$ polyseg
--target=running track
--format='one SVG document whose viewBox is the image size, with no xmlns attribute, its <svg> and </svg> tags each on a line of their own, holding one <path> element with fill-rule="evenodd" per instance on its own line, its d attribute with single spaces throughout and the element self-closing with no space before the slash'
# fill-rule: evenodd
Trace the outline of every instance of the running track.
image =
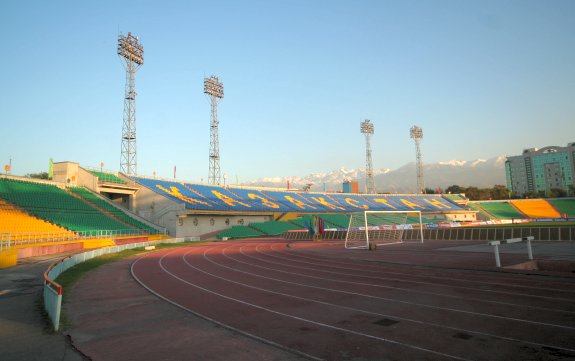
<svg viewBox="0 0 575 361">
<path fill-rule="evenodd" d="M 434 250 L 407 251 L 403 244 L 371 252 L 342 249 L 342 242 L 308 242 L 290 243 L 280 240 L 253 240 L 214 243 L 152 252 L 136 259 L 132 265 L 132 276 L 151 292 L 183 309 L 246 335 L 314 359 L 345 360 L 552 360 L 575 359 L 575 278 L 567 276 L 512 273 L 473 269 L 473 258 L 483 263 L 486 255 L 461 255 L 469 267 L 431 267 L 377 261 L 378 254 L 400 258 L 415 253 L 424 259 L 456 257 L 453 253 L 446 255 Z"/>
</svg>

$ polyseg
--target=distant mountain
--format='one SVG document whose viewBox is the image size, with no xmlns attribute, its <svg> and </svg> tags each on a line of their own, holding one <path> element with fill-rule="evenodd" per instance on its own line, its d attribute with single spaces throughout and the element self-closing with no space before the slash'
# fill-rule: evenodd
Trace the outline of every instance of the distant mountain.
<svg viewBox="0 0 575 361">
<path fill-rule="evenodd" d="M 505 155 L 485 160 L 480 159 L 471 161 L 454 160 L 443 162 L 424 164 L 424 175 L 425 187 L 436 190 L 439 186 L 443 189 L 451 185 L 458 185 L 462 187 L 475 186 L 481 188 L 488 188 L 498 184 L 505 185 Z M 347 180 L 358 181 L 361 189 L 365 188 L 365 169 L 360 168 L 354 169 L 348 169 L 342 167 L 327 173 L 313 173 L 304 177 L 278 177 L 262 178 L 242 183 L 246 185 L 285 188 L 289 180 L 290 188 L 302 189 L 311 183 L 311 191 L 341 191 L 343 182 Z M 374 178 L 377 191 L 389 193 L 413 193 L 416 189 L 416 172 L 415 163 L 411 162 L 395 170 L 383 169 L 374 169 Z"/>
</svg>

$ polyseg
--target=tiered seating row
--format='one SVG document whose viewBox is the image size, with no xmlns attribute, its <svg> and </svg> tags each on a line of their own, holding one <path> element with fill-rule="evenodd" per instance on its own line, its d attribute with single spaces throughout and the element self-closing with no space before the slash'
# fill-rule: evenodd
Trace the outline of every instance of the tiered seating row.
<svg viewBox="0 0 575 361">
<path fill-rule="evenodd" d="M 127 184 L 127 182 L 123 180 L 114 174 L 112 173 L 103 172 L 99 171 L 91 170 L 89 172 L 99 178 L 100 181 L 115 183 L 123 184 Z"/>
<path fill-rule="evenodd" d="M 575 217 L 575 199 L 571 198 L 572 199 L 557 199 L 549 200 L 549 201 L 554 208 L 559 212 L 562 217 L 566 216 L 569 217 Z"/>
<path fill-rule="evenodd" d="M 260 237 L 264 235 L 264 234 L 250 227 L 246 226 L 232 226 L 231 228 L 224 231 L 218 234 L 217 238 L 221 239 L 225 237 L 237 239 L 238 238 L 243 238 Z"/>
<path fill-rule="evenodd" d="M 12 205 L 1 199 L 0 200 L 0 232 L 5 233 L 11 233 L 11 241 L 17 241 L 24 238 L 29 239 L 40 239 L 49 234 L 64 238 L 70 238 L 74 236 L 74 233 L 58 226 L 32 216 L 18 209 Z"/>
<path fill-rule="evenodd" d="M 128 234 L 140 233 L 140 231 L 126 225 L 104 214 L 95 208 L 69 194 L 65 191 L 53 185 L 1 178 L 0 183 L 0 197 L 18 206 L 36 217 L 58 225 L 67 229 L 80 232 L 103 231 L 115 231 Z"/>
<path fill-rule="evenodd" d="M 218 238 L 228 237 L 231 238 L 240 238 L 266 236 L 278 236 L 289 230 L 307 230 L 313 222 L 313 217 L 318 217 L 323 219 L 325 228 L 348 229 L 350 218 L 349 214 L 307 214 L 303 216 L 289 221 L 272 221 L 255 223 L 251 223 L 247 226 L 235 226 L 218 234 Z M 378 225 L 419 224 L 419 217 L 399 215 L 394 214 L 390 215 L 379 215 L 375 214 L 370 222 L 368 219 L 368 224 L 373 226 Z M 423 218 L 422 221 L 431 223 L 437 221 Z"/>
<path fill-rule="evenodd" d="M 561 214 L 557 210 L 552 207 L 552 205 L 545 200 L 539 199 L 531 199 L 527 200 L 517 200 L 511 201 L 512 205 L 516 207 L 517 209 L 530 218 L 560 218 Z"/>
<path fill-rule="evenodd" d="M 521 213 L 508 202 L 476 202 L 475 205 L 483 210 L 494 218 L 505 219 L 522 219 L 526 218 L 524 214 Z"/>
<path fill-rule="evenodd" d="M 536 219 L 541 218 L 550 219 L 570 217 L 575 217 L 575 199 L 570 198 L 566 199 L 553 199 L 549 200 L 541 199 L 537 199 L 494 201 L 470 202 L 467 205 L 472 209 L 477 210 L 488 218 L 497 219 L 527 219 L 525 218 Z"/>
<path fill-rule="evenodd" d="M 250 223 L 248 226 L 264 234 L 272 236 L 280 235 L 290 230 L 294 230 L 301 229 L 300 227 L 288 222 L 274 221 L 267 221 L 269 222 L 254 223 Z"/>
<path fill-rule="evenodd" d="M 269 211 L 278 212 L 335 213 L 355 212 L 367 210 L 418 210 L 423 211 L 462 210 L 462 208 L 448 201 L 437 195 L 369 195 L 347 194 L 306 193 L 300 192 L 268 190 L 257 190 L 234 187 L 227 187 L 212 185 L 189 184 L 170 181 L 135 177 L 137 182 L 173 200 L 184 203 L 189 210 L 205 210 L 255 212 Z"/>
<path fill-rule="evenodd" d="M 120 209 L 102 199 L 98 196 L 90 191 L 84 188 L 76 187 L 69 187 L 68 189 L 75 194 L 81 197 L 86 201 L 106 211 L 116 218 L 132 226 L 152 234 L 159 232 L 157 230 L 130 216 Z"/>
</svg>

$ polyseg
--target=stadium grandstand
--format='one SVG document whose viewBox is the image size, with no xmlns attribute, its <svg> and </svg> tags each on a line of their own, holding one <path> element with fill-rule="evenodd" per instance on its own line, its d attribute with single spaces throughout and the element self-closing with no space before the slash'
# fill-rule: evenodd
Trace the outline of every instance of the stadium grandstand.
<svg viewBox="0 0 575 361">
<path fill-rule="evenodd" d="M 523 219 L 528 217 L 521 212 L 510 203 L 506 201 L 483 201 L 481 202 L 474 202 L 474 204 L 477 208 L 482 210 L 490 219 Z"/>
<path fill-rule="evenodd" d="M 100 247 L 130 241 L 142 241 L 163 237 L 164 230 L 120 207 L 105 197 L 83 187 L 70 186 L 64 183 L 7 176 L 0 176 L 0 252 L 0 267 L 12 265 L 20 258 L 27 256 L 66 251 L 75 249 Z"/>
<path fill-rule="evenodd" d="M 543 199 L 528 199 L 526 200 L 514 200 L 510 202 L 516 209 L 529 218 L 561 218 L 561 215 L 550 203 Z"/>
<path fill-rule="evenodd" d="M 499 222 L 504 223 L 524 222 L 534 219 L 556 219 L 573 217 L 575 213 L 575 199 L 538 200 L 470 201 L 463 195 L 423 194 L 373 194 L 308 192 L 291 189 L 213 185 L 137 176 L 129 177 L 123 174 L 85 168 L 74 162 L 54 163 L 53 182 L 6 176 L 0 177 L 0 210 L 3 216 L 0 231 L 0 240 L 5 246 L 8 236 L 13 242 L 17 239 L 44 239 L 48 233 L 63 239 L 112 235 L 116 237 L 127 237 L 167 235 L 191 240 L 278 236 L 290 231 L 302 231 L 308 229 L 313 219 L 320 219 L 325 229 L 340 230 L 348 228 L 351 214 L 367 211 L 422 211 L 422 224 L 429 228 Z M 419 224 L 419 220 L 412 216 L 395 220 L 389 215 L 385 220 L 389 225 L 408 224 Z"/>
<path fill-rule="evenodd" d="M 508 200 L 467 202 L 468 207 L 477 211 L 478 219 L 487 220 L 518 220 L 541 219 L 558 219 L 573 218 L 575 215 L 575 199 L 571 198 L 565 198 L 563 199 L 530 199 Z"/>
<path fill-rule="evenodd" d="M 473 220 L 475 211 L 466 209 L 440 195 L 381 195 L 305 192 L 294 190 L 271 188 L 256 188 L 200 184 L 144 177 L 131 177 L 141 187 L 138 192 L 138 201 L 134 203 L 136 213 L 155 223 L 167 228 L 170 234 L 180 237 L 211 237 L 216 235 L 221 238 L 242 238 L 260 235 L 278 235 L 294 226 L 304 227 L 302 222 L 295 219 L 311 215 L 320 215 L 329 227 L 345 228 L 349 219 L 346 214 L 368 210 L 417 210 L 430 214 L 436 214 L 435 219 L 464 220 Z"/>
</svg>

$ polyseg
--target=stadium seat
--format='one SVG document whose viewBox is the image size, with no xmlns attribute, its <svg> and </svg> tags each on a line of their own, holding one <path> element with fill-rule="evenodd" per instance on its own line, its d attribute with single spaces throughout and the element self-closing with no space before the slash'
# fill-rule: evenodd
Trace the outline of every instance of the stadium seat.
<svg viewBox="0 0 575 361">
<path fill-rule="evenodd" d="M 515 200 L 511 201 L 512 205 L 516 207 L 520 211 L 528 217 L 531 218 L 561 218 L 561 214 L 549 203 L 545 200 L 541 199 L 528 199 L 526 200 Z"/>
<path fill-rule="evenodd" d="M 122 210 L 106 201 L 90 191 L 84 188 L 76 187 L 69 187 L 68 189 L 75 194 L 82 198 L 86 201 L 99 208 L 107 212 L 112 216 L 117 219 L 121 221 L 148 233 L 152 234 L 159 233 L 158 230 L 132 217 L 127 214 Z"/>
<path fill-rule="evenodd" d="M 31 239 L 35 240 L 40 239 L 47 235 L 56 236 L 60 238 L 72 238 L 75 234 L 63 228 L 32 216 L 17 208 L 11 204 L 1 199 L 0 200 L 0 233 L 11 233 L 11 240 L 15 241 L 18 240 Z"/>
<path fill-rule="evenodd" d="M 98 231 L 112 231 L 124 234 L 131 234 L 140 233 L 141 231 L 112 218 L 86 203 L 54 185 L 49 184 L 2 178 L 0 182 L 0 197 L 21 208 L 31 215 L 70 230 L 94 234 Z"/>
<path fill-rule="evenodd" d="M 520 212 L 509 203 L 505 201 L 488 201 L 486 202 L 474 202 L 473 204 L 491 216 L 490 218 L 505 219 L 523 219 L 527 217 Z"/>
<path fill-rule="evenodd" d="M 562 217 L 575 217 L 575 198 L 572 198 L 568 199 L 555 199 L 549 200 L 549 202 L 558 212 Z"/>
<path fill-rule="evenodd" d="M 93 170 L 89 170 L 90 173 L 97 177 L 100 181 L 105 182 L 117 183 L 122 184 L 127 184 L 127 182 L 123 180 L 114 174 L 112 173 L 97 171 Z"/>
</svg>

